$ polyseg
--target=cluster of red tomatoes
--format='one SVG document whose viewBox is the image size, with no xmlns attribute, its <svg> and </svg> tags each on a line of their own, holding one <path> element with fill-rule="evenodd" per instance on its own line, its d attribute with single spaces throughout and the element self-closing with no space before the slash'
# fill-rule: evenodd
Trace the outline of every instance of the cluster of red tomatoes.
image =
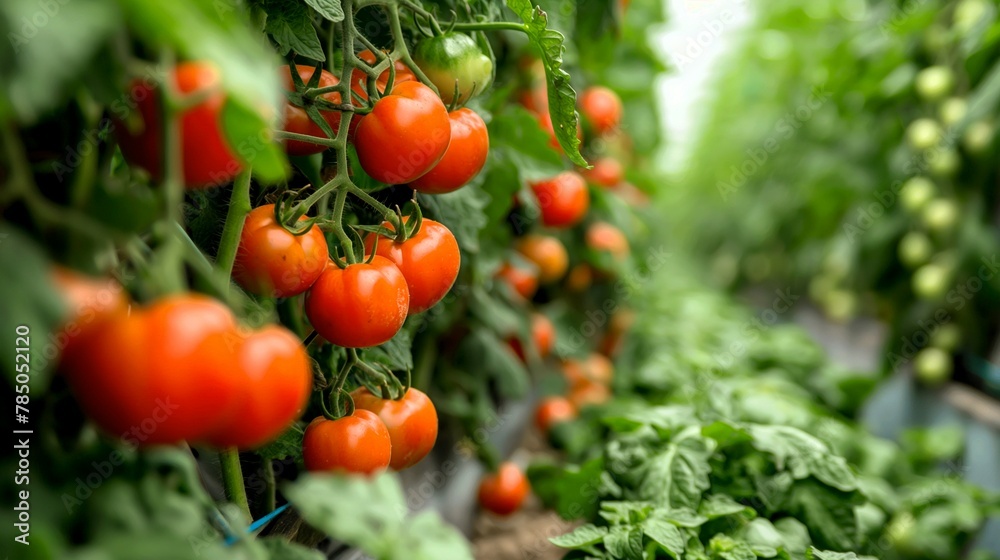
<svg viewBox="0 0 1000 560">
<path fill-rule="evenodd" d="M 536 410 L 535 421 L 539 430 L 546 434 L 554 424 L 574 419 L 582 407 L 604 403 L 609 399 L 614 367 L 609 358 L 618 348 L 630 321 L 629 313 L 623 312 L 615 315 L 599 347 L 600 353 L 594 351 L 585 359 L 565 359 L 561 365 L 568 389 L 565 396 L 551 396 L 543 399 Z M 582 262 L 570 269 L 570 256 L 566 247 L 557 236 L 534 230 L 518 238 L 513 246 L 521 258 L 503 263 L 496 275 L 526 302 L 531 300 L 540 286 L 564 281 L 571 291 L 584 291 L 601 272 Z M 623 166 L 616 158 L 606 156 L 595 159 L 591 170 L 566 171 L 546 180 L 529 184 L 538 203 L 540 225 L 551 230 L 564 230 L 578 226 L 586 219 L 590 205 L 589 182 L 596 187 L 618 191 L 627 198 Z M 529 490 L 528 481 L 518 465 L 508 462 L 482 480 L 479 489 L 479 500 L 484 509 L 505 516 L 519 509 Z M 578 132 L 579 137 L 604 138 L 617 134 L 622 114 L 622 102 L 614 92 L 604 87 L 589 87 L 579 96 L 579 109 L 585 125 Z M 593 220 L 584 229 L 584 240 L 589 251 L 607 255 L 611 261 L 622 261 L 629 256 L 629 243 L 624 233 L 612 224 Z M 555 341 L 555 327 L 545 315 L 536 311 L 530 317 L 530 350 L 515 336 L 507 340 L 511 350 L 526 363 L 529 351 L 543 361 L 551 356 Z M 535 78 L 519 96 L 522 105 L 535 113 L 540 127 L 550 135 L 550 146 L 559 149 L 548 110 L 545 86 L 538 66 L 533 64 L 529 71 Z"/>
</svg>

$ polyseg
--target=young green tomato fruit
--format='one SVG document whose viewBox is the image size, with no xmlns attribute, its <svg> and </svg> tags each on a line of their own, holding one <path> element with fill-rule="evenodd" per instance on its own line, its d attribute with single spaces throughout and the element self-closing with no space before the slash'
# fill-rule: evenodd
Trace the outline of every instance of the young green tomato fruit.
<svg viewBox="0 0 1000 560">
<path fill-rule="evenodd" d="M 953 16 L 953 22 L 954 26 L 960 33 L 965 34 L 972 30 L 976 25 L 983 21 L 989 8 L 988 3 L 984 0 L 961 0 L 955 8 Z"/>
<path fill-rule="evenodd" d="M 953 200 L 945 198 L 938 198 L 927 203 L 923 210 L 922 216 L 924 224 L 931 230 L 937 232 L 942 232 L 951 230 L 957 221 L 959 212 L 958 206 Z"/>
<path fill-rule="evenodd" d="M 932 175 L 938 178 L 948 178 L 954 176 L 957 172 L 961 164 L 960 157 L 956 150 L 949 148 L 942 148 L 935 151 L 931 156 L 929 160 L 929 170 Z"/>
<path fill-rule="evenodd" d="M 369 411 L 378 416 L 388 429 L 392 447 L 390 467 L 397 471 L 411 467 L 424 458 L 433 448 L 438 432 L 438 419 L 434 405 L 424 392 L 411 387 L 401 400 L 383 399 L 370 393 L 366 388 L 359 388 L 351 394 L 357 409 Z"/>
<path fill-rule="evenodd" d="M 968 104 L 964 98 L 956 97 L 952 97 L 943 101 L 939 109 L 939 118 L 944 126 L 949 127 L 956 124 L 964 118 L 967 112 Z"/>
<path fill-rule="evenodd" d="M 422 41 L 418 44 L 414 53 L 414 60 L 436 87 L 444 103 L 451 105 L 453 102 L 464 103 L 487 88 L 492 80 L 493 64 L 490 58 L 484 54 L 475 41 L 468 35 L 458 32 L 449 32 Z M 454 97 L 457 83 L 458 97 Z"/>
<path fill-rule="evenodd" d="M 826 294 L 826 298 L 823 302 L 823 307 L 826 314 L 832 321 L 842 323 L 852 319 L 856 311 L 857 299 L 854 293 L 843 289 L 832 289 Z"/>
<path fill-rule="evenodd" d="M 984 121 L 978 121 L 969 125 L 964 134 L 962 140 L 964 146 L 971 154 L 978 155 L 984 154 L 992 143 L 996 133 L 995 128 L 991 123 Z"/>
<path fill-rule="evenodd" d="M 940 141 L 943 136 L 943 132 L 940 125 L 934 119 L 925 118 L 921 118 L 912 122 L 906 130 L 906 137 L 908 142 L 913 149 L 920 151 L 929 149 L 935 147 Z"/>
<path fill-rule="evenodd" d="M 961 331 L 959 327 L 953 323 L 949 323 L 940 326 L 931 336 L 931 344 L 935 347 L 950 352 L 955 350 L 958 346 L 961 340 Z"/>
<path fill-rule="evenodd" d="M 914 368 L 918 379 L 926 384 L 936 385 L 940 384 L 948 380 L 951 376 L 953 366 L 950 354 L 939 348 L 926 348 L 917 354 L 914 361 Z"/>
<path fill-rule="evenodd" d="M 906 210 L 913 212 L 920 211 L 932 199 L 936 192 L 935 184 L 929 178 L 918 176 L 905 181 L 900 191 L 900 200 Z"/>
<path fill-rule="evenodd" d="M 927 101 L 935 101 L 940 99 L 949 94 L 952 90 L 954 86 L 954 73 L 948 68 L 944 66 L 931 66 L 920 71 L 917 75 L 915 81 L 916 91 L 921 98 Z"/>
<path fill-rule="evenodd" d="M 929 263 L 920 267 L 915 272 L 912 279 L 912 287 L 915 294 L 918 298 L 926 300 L 936 300 L 942 297 L 948 288 L 948 281 L 951 273 L 947 268 L 941 265 L 933 263 Z"/>
<path fill-rule="evenodd" d="M 931 256 L 933 252 L 933 245 L 929 237 L 922 232 L 914 231 L 906 234 L 900 241 L 898 251 L 900 261 L 909 268 L 914 268 L 925 264 Z"/>
</svg>

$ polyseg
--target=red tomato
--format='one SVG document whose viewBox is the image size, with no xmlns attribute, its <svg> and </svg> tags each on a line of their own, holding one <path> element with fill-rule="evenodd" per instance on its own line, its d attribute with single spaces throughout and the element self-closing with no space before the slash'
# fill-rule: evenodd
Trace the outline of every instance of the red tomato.
<svg viewBox="0 0 1000 560">
<path fill-rule="evenodd" d="M 577 411 L 571 402 L 563 397 L 553 396 L 544 399 L 540 402 L 536 410 L 535 417 L 535 423 L 537 428 L 543 433 L 548 433 L 551 427 L 556 424 L 577 418 Z"/>
<path fill-rule="evenodd" d="M 333 420 L 329 420 L 322 416 L 314 419 L 305 430 L 302 446 L 304 464 L 309 471 L 320 471 L 371 475 L 385 469 L 390 463 L 392 445 L 388 429 L 379 417 L 370 411 L 358 409 L 352 415 Z"/>
<path fill-rule="evenodd" d="M 580 112 L 593 131 L 599 135 L 606 133 L 618 127 L 622 117 L 623 110 L 622 101 L 616 93 L 606 87 L 598 86 L 593 86 L 586 89 L 579 98 Z"/>
<path fill-rule="evenodd" d="M 583 361 L 573 359 L 567 360 L 563 363 L 563 373 L 571 387 L 575 389 L 592 384 L 609 385 L 613 377 L 614 369 L 612 362 L 606 357 L 597 353 L 592 353 Z"/>
<path fill-rule="evenodd" d="M 115 280 L 108 278 L 92 278 L 62 267 L 57 266 L 52 269 L 51 277 L 67 308 L 67 312 L 58 331 L 54 335 L 54 339 L 63 352 L 91 329 L 107 320 L 120 317 L 127 313 L 129 306 L 129 299 L 123 287 Z"/>
<path fill-rule="evenodd" d="M 399 243 L 392 239 L 379 236 L 376 254 L 386 258 L 397 266 L 405 278 L 409 292 L 409 314 L 419 313 L 428 309 L 441 300 L 451 288 L 455 281 L 459 272 L 461 259 L 459 247 L 454 236 L 448 228 L 439 222 L 424 218 L 419 231 L 403 243 Z M 370 254 L 375 244 L 375 236 L 369 236 L 366 240 L 366 251 Z M 384 226 L 392 228 L 387 221 Z"/>
<path fill-rule="evenodd" d="M 242 232 L 233 269 L 233 278 L 243 287 L 256 294 L 281 298 L 289 297 L 305 292 L 323 272 L 329 262 L 328 244 L 321 230 L 314 226 L 306 233 L 298 236 L 286 231 L 275 219 L 275 205 L 269 204 L 253 209 L 247 216 Z M 298 221 L 306 221 L 308 217 L 302 216 Z"/>
<path fill-rule="evenodd" d="M 486 162 L 489 146 L 489 137 L 485 123 L 479 115 L 470 109 L 462 108 L 449 113 L 451 129 L 450 143 L 444 156 L 437 165 L 425 174 L 408 185 L 416 191 L 428 194 L 441 194 L 455 191 L 473 179 L 481 170 Z"/>
<path fill-rule="evenodd" d="M 180 93 L 187 95 L 207 95 L 202 102 L 186 110 L 180 115 L 179 128 L 181 158 L 183 166 L 183 181 L 188 188 L 208 187 L 229 182 L 241 171 L 242 164 L 225 138 L 221 128 L 221 113 L 226 100 L 224 94 L 219 89 L 221 82 L 217 69 L 206 62 L 185 62 L 177 65 L 173 73 L 175 86 Z M 133 134 L 123 122 L 117 124 L 116 132 L 123 155 L 129 163 L 144 168 L 158 181 L 163 178 L 162 159 L 162 124 L 159 95 L 149 81 L 137 80 L 132 83 L 129 100 L 139 112 L 142 129 Z"/>
<path fill-rule="evenodd" d="M 593 183 L 603 187 L 613 188 L 619 185 L 624 179 L 624 170 L 622 165 L 618 160 L 608 157 L 603 157 L 594 162 L 592 168 L 583 172 L 587 179 Z"/>
<path fill-rule="evenodd" d="M 300 340 L 285 328 L 275 325 L 269 325 L 258 331 L 250 334 L 240 343 L 236 355 L 237 363 L 243 373 L 238 404 L 228 420 L 209 440 L 214 445 L 221 447 L 237 447 L 241 449 L 253 449 L 269 442 L 281 435 L 300 415 L 306 406 L 312 387 L 312 372 L 311 361 Z"/>
<path fill-rule="evenodd" d="M 391 339 L 401 329 L 406 317 L 410 299 L 405 278 L 398 268 L 386 258 L 376 255 L 370 264 L 362 263 L 352 264 L 343 269 L 333 264 L 328 266 L 307 293 L 304 303 L 307 317 L 320 336 L 332 343 L 343 347 L 360 348 L 380 345 Z"/>
<path fill-rule="evenodd" d="M 149 307 L 105 322 L 81 339 L 65 357 L 68 379 L 83 409 L 103 430 L 139 445 L 168 444 L 186 440 L 197 441 L 214 432 L 228 419 L 237 403 L 244 377 L 237 362 L 235 350 L 242 338 L 229 309 L 215 300 L 195 294 L 182 294 L 161 299 Z"/>
<path fill-rule="evenodd" d="M 609 388 L 601 383 L 589 382 L 577 386 L 572 389 L 569 396 L 570 402 L 577 408 L 583 408 L 587 406 L 594 406 L 602 404 L 608 401 L 611 395 Z"/>
<path fill-rule="evenodd" d="M 571 171 L 565 171 L 553 178 L 530 184 L 538 201 L 543 224 L 550 227 L 561 228 L 569 227 L 579 222 L 584 216 L 589 208 L 590 199 L 585 181 L 579 174 Z"/>
<path fill-rule="evenodd" d="M 352 394 L 356 408 L 372 412 L 383 421 L 388 430 L 392 446 L 390 467 L 397 471 L 411 467 L 424 458 L 434 446 L 438 431 L 438 419 L 434 405 L 425 393 L 411 387 L 401 400 L 382 399 L 372 394 L 365 388 L 356 389 Z"/>
<path fill-rule="evenodd" d="M 579 263 L 570 270 L 567 276 L 565 284 L 568 290 L 572 292 L 583 292 L 591 286 L 594 275 L 593 269 L 586 263 Z"/>
<path fill-rule="evenodd" d="M 481 506 L 485 509 L 499 515 L 509 515 L 520 508 L 529 491 L 529 484 L 527 478 L 518 466 L 510 462 L 504 462 L 499 467 L 497 472 L 489 474 L 482 479 L 478 491 L 478 499 Z"/>
<path fill-rule="evenodd" d="M 565 247 L 559 239 L 549 236 L 531 234 L 523 237 L 517 242 L 517 250 L 527 259 L 535 264 L 539 270 L 539 280 L 543 283 L 553 282 L 564 276 L 567 270 L 569 257 Z"/>
<path fill-rule="evenodd" d="M 544 359 L 549 356 L 554 345 L 555 337 L 555 328 L 551 321 L 547 316 L 537 312 L 532 314 L 531 321 L 531 329 L 532 341 L 540 358 Z M 521 341 L 516 337 L 511 337 L 508 342 L 512 349 L 522 362 L 526 362 L 526 356 Z"/>
<path fill-rule="evenodd" d="M 509 285 L 514 292 L 526 299 L 531 299 L 537 290 L 538 286 L 538 275 L 537 270 L 530 270 L 520 267 L 516 267 L 509 263 L 505 263 L 497 273 L 497 277 Z"/>
<path fill-rule="evenodd" d="M 628 256 L 629 252 L 629 245 L 626 236 L 615 226 L 605 222 L 595 222 L 588 227 L 585 240 L 587 246 L 594 251 L 605 252 L 609 252 L 615 259 L 622 260 Z"/>
<path fill-rule="evenodd" d="M 311 120 L 304 108 L 286 102 L 284 112 L 284 131 L 289 132 L 325 138 L 328 136 L 320 126 Z M 285 145 L 286 152 L 291 155 L 301 156 L 319 153 L 327 149 L 324 145 L 295 140 L 286 140 Z M 338 131 L 341 119 L 341 112 L 335 110 L 319 111 L 324 120 L 328 123 L 334 134 Z M 316 87 L 325 87 L 334 86 L 339 83 L 339 79 L 326 70 L 321 70 L 319 81 Z M 289 66 L 283 66 L 279 70 L 284 87 L 289 91 L 295 91 L 295 85 L 291 75 Z M 308 84 L 315 70 L 313 66 L 301 65 L 296 65 L 296 69 L 304 84 Z M 329 102 L 337 104 L 341 103 L 341 96 L 336 91 L 319 96 Z"/>
<path fill-rule="evenodd" d="M 390 184 L 402 184 L 412 182 L 430 170 L 442 159 L 450 143 L 451 127 L 447 109 L 441 100 L 431 89 L 419 82 L 412 81 L 402 83 L 394 87 L 391 93 L 378 100 L 369 114 L 360 119 L 355 135 L 355 145 L 362 168 L 377 181 Z"/>
</svg>

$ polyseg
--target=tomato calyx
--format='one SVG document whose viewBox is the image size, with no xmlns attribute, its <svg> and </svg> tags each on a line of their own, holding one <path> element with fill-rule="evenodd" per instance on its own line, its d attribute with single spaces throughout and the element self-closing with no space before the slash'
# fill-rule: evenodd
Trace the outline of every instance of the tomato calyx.
<svg viewBox="0 0 1000 560">
<path fill-rule="evenodd" d="M 349 375 L 354 372 L 360 385 L 366 389 L 373 395 L 386 400 L 402 400 L 411 386 L 411 372 L 407 369 L 405 383 L 401 382 L 387 365 L 379 363 L 373 365 L 364 361 L 359 355 L 355 348 L 348 348 L 348 358 L 342 366 L 328 394 L 323 395 L 320 401 L 323 416 L 329 420 L 336 420 L 340 418 L 353 415 L 356 408 L 352 394 L 344 388 Z"/>
</svg>

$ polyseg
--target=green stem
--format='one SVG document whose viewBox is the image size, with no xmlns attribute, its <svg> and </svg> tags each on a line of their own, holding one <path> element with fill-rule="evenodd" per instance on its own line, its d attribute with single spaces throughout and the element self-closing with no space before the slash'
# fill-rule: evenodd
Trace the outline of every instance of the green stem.
<svg viewBox="0 0 1000 560">
<path fill-rule="evenodd" d="M 265 497 L 264 508 L 266 512 L 273 512 L 276 508 L 276 482 L 272 459 L 263 459 L 265 490 Z"/>
<path fill-rule="evenodd" d="M 348 183 L 346 186 L 349 191 L 377 211 L 382 214 L 383 218 L 391 223 L 397 232 L 401 230 L 398 217 L 395 212 L 374 198 L 368 193 L 359 187 L 352 183 Z"/>
<path fill-rule="evenodd" d="M 354 263 L 355 259 L 353 243 L 343 227 L 343 214 L 348 192 L 347 188 L 341 187 L 337 192 L 332 219 L 334 232 L 340 243 L 348 263 Z"/>
<path fill-rule="evenodd" d="M 506 30 L 519 31 L 524 33 L 528 33 L 528 26 L 522 23 L 512 22 L 474 22 L 472 23 L 457 23 L 453 24 L 452 29 L 458 31 L 489 31 Z"/>
<path fill-rule="evenodd" d="M 238 175 L 234 184 L 227 215 L 216 259 L 216 265 L 227 282 L 230 278 L 245 220 L 251 209 L 250 194 L 250 184 L 251 172 L 248 167 Z"/>
<path fill-rule="evenodd" d="M 248 522 L 252 520 L 249 508 L 247 494 L 246 494 L 238 450 L 234 448 L 229 448 L 224 450 L 219 450 L 219 457 L 225 492 L 227 499 L 238 506 Z"/>
<path fill-rule="evenodd" d="M 393 39 L 394 50 L 399 53 L 399 57 L 414 73 L 420 81 L 432 89 L 436 94 L 441 95 L 437 88 L 420 68 L 415 63 L 406 45 L 399 14 L 399 7 L 396 3 L 388 6 L 389 21 L 391 32 Z"/>
<path fill-rule="evenodd" d="M 340 148 L 341 144 L 337 140 L 333 139 L 282 131 L 275 131 L 274 134 L 275 138 L 281 139 L 285 139 L 302 141 L 324 146 L 331 148 Z"/>
</svg>

